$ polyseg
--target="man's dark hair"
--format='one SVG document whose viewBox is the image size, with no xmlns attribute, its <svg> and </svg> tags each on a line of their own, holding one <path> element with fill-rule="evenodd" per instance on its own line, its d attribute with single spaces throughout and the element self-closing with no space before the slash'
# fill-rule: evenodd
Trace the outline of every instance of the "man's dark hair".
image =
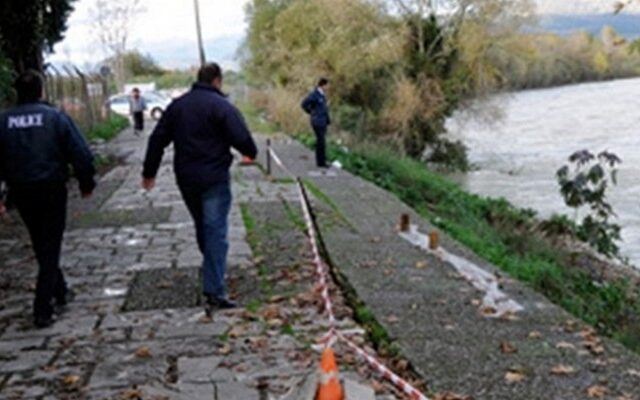
<svg viewBox="0 0 640 400">
<path fill-rule="evenodd" d="M 27 70 L 19 75 L 14 82 L 14 86 L 17 93 L 17 99 L 19 104 L 41 101 L 44 82 L 42 75 L 38 72 L 34 70 Z"/>
<path fill-rule="evenodd" d="M 199 83 L 207 84 L 209 85 L 216 79 L 222 77 L 222 71 L 220 67 L 217 63 L 208 63 L 203 66 L 199 69 L 197 79 Z"/>
<path fill-rule="evenodd" d="M 317 85 L 319 87 L 323 87 L 329 84 L 329 80 L 325 78 L 320 78 Z"/>
</svg>

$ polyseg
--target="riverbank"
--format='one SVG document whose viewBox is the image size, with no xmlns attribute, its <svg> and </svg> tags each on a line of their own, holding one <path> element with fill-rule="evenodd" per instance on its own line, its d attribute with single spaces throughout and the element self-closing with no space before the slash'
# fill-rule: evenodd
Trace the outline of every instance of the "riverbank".
<svg viewBox="0 0 640 400">
<path fill-rule="evenodd" d="M 497 266 L 506 273 L 536 290 L 575 316 L 597 328 L 599 332 L 613 338 L 636 352 L 640 352 L 640 291 L 637 276 L 613 262 L 609 263 L 565 236 L 546 229 L 531 211 L 517 208 L 506 201 L 486 198 L 468 192 L 446 178 L 427 169 L 424 164 L 397 154 L 386 148 L 371 144 L 352 145 L 348 148 L 331 141 L 328 146 L 329 159 L 340 161 L 344 169 L 394 194 L 437 227 L 466 246 L 483 259 Z M 253 126 L 258 122 L 261 129 L 265 126 L 265 118 L 254 111 L 249 117 L 249 123 Z M 313 138 L 305 133 L 295 137 L 308 146 L 312 146 Z M 609 273 L 612 268 L 618 273 Z M 270 131 L 277 130 L 271 125 Z"/>
<path fill-rule="evenodd" d="M 372 146 L 344 149 L 334 144 L 329 147 L 330 158 L 339 160 L 345 169 L 393 193 L 436 226 L 470 248 L 478 255 L 539 292 L 577 317 L 598 328 L 601 333 L 612 337 L 635 351 L 640 352 L 640 295 L 637 278 L 633 283 L 629 279 L 632 275 L 603 274 L 608 265 L 584 249 L 568 247 L 566 238 L 545 232 L 536 218 L 529 211 L 518 209 L 504 200 L 487 199 L 467 192 L 445 178 L 426 169 L 424 164 L 402 157 L 383 148 Z M 308 137 L 300 137 L 303 142 L 310 144 Z"/>
<path fill-rule="evenodd" d="M 636 388 L 640 383 L 633 374 L 640 362 L 638 355 L 611 340 L 598 336 L 593 328 L 577 320 L 532 289 L 512 278 L 440 229 L 440 247 L 436 253 L 425 251 L 426 235 L 398 234 L 397 225 L 401 214 L 409 214 L 418 231 L 426 234 L 435 230 L 434 225 L 420 215 L 426 208 L 443 210 L 450 202 L 452 212 L 464 212 L 464 207 L 473 207 L 453 192 L 448 195 L 434 186 L 429 188 L 439 200 L 422 201 L 423 207 L 411 207 L 394 193 L 346 171 L 335 168 L 323 172 L 314 167 L 313 154 L 301 144 L 284 137 L 272 137 L 272 147 L 292 174 L 302 177 L 314 198 L 312 203 L 326 252 L 343 293 L 355 304 L 359 321 L 366 324 L 370 335 L 384 349 L 398 350 L 425 379 L 433 391 L 458 393 L 479 400 L 527 399 L 536 400 L 561 398 L 566 400 L 590 398 L 599 393 L 606 398 L 622 398 L 638 400 Z M 368 168 L 377 178 L 392 181 L 399 172 L 392 162 L 379 169 L 372 165 Z M 408 192 L 426 187 L 419 174 L 399 183 Z M 274 165 L 272 170 L 274 181 L 279 182 L 291 175 Z M 360 154 L 347 169 L 372 163 Z M 381 165 L 390 159 L 403 161 L 382 150 L 377 150 L 381 155 Z M 494 282 L 496 291 L 482 284 L 490 281 Z M 493 306 L 489 305 L 494 295 L 501 297 Z M 349 154 L 359 153 L 364 150 L 351 148 Z M 475 278 L 466 272 L 476 268 Z M 463 215 L 465 220 L 471 220 L 473 215 Z"/>
</svg>

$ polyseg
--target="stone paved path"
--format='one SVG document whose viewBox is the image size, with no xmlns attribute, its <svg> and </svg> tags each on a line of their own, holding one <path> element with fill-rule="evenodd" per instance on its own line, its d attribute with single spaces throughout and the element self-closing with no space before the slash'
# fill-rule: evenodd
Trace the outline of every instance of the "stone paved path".
<svg viewBox="0 0 640 400">
<path fill-rule="evenodd" d="M 308 375 L 316 372 L 318 355 L 310 346 L 328 327 L 319 312 L 313 266 L 308 264 L 309 254 L 300 227 L 295 186 L 287 183 L 268 183 L 257 167 L 234 168 L 234 205 L 231 214 L 229 269 L 231 293 L 245 308 L 206 317 L 200 305 L 199 268 L 201 258 L 196 247 L 192 224 L 174 183 L 169 156 L 165 158 L 154 192 L 145 193 L 139 188 L 140 168 L 146 139 L 125 132 L 107 147 L 126 161 L 103 177 L 92 201 L 80 203 L 75 199 L 63 250 L 63 268 L 78 297 L 51 329 L 35 330 L 30 321 L 35 262 L 23 235 L 0 235 L 0 272 L 3 276 L 0 312 L 0 399 L 211 399 L 230 400 L 277 399 L 295 389 Z M 372 379 L 371 372 L 356 366 L 354 358 L 345 359 L 345 375 L 363 383 Z M 342 327 L 357 328 L 350 318 L 351 312 L 335 293 Z M 378 384 L 378 399 L 396 398 L 394 390 Z M 243 218 L 252 224 L 249 236 Z"/>
<path fill-rule="evenodd" d="M 325 208 L 319 219 L 327 249 L 337 270 L 401 348 L 413 366 L 417 368 L 432 390 L 443 392 L 449 391 L 472 396 L 477 400 L 565 400 L 598 398 L 624 400 L 640 400 L 640 357 L 611 340 L 598 337 L 593 330 L 527 287 L 504 277 L 498 280 L 507 294 L 525 308 L 523 312 L 496 319 L 482 310 L 483 293 L 476 289 L 450 265 L 414 246 L 399 236 L 397 228 L 401 213 L 408 213 L 423 232 L 432 231 L 432 226 L 394 196 L 344 171 L 334 170 L 324 175 L 314 169 L 312 152 L 285 137 L 274 141 L 274 147 L 291 171 L 312 183 L 323 195 L 316 202 L 316 208 Z M 471 261 L 495 276 L 500 276 L 498 271 L 452 240 L 442 237 L 443 246 L 448 251 Z M 287 176 L 282 170 L 274 167 L 274 177 L 279 178 Z"/>
</svg>

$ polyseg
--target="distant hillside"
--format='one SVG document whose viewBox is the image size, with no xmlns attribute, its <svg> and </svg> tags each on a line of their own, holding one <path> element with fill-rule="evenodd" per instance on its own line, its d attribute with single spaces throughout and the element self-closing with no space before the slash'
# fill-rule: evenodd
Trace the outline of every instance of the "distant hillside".
<svg viewBox="0 0 640 400">
<path fill-rule="evenodd" d="M 565 36 L 577 31 L 586 31 L 596 35 L 600 33 L 603 27 L 608 25 L 613 27 L 618 33 L 627 38 L 632 39 L 640 38 L 640 14 L 632 14 L 624 13 L 615 15 L 611 12 L 606 14 L 550 15 L 544 15 L 540 17 L 540 21 L 541 29 Z"/>
<path fill-rule="evenodd" d="M 589 15 L 613 13 L 614 7 L 616 0 L 534 0 L 539 14 L 568 15 Z M 640 13 L 640 2 L 636 1 L 626 5 L 625 12 L 632 13 Z"/>
</svg>

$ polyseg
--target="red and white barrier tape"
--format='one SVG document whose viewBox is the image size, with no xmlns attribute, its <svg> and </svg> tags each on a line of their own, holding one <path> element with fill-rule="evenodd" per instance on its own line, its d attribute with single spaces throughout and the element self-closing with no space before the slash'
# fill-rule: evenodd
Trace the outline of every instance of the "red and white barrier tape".
<svg viewBox="0 0 640 400">
<path fill-rule="evenodd" d="M 336 332 L 337 337 L 356 353 L 365 359 L 368 364 L 374 369 L 383 375 L 383 377 L 391 382 L 399 389 L 412 398 L 412 400 L 428 400 L 430 399 L 416 389 L 410 384 L 401 378 L 364 350 L 358 346 L 337 330 Z"/>
<path fill-rule="evenodd" d="M 333 305 L 330 297 L 329 288 L 329 270 L 327 266 L 323 261 L 318 246 L 318 236 L 312 219 L 310 206 L 302 180 L 294 175 L 284 164 L 280 158 L 270 146 L 268 150 L 276 163 L 292 178 L 296 180 L 300 200 L 307 229 L 307 233 L 313 252 L 313 261 L 316 267 L 322 299 L 323 299 L 325 310 L 328 316 L 330 324 L 330 330 L 319 340 L 326 348 L 331 347 L 338 338 L 359 355 L 374 369 L 383 375 L 384 378 L 388 380 L 407 395 L 411 396 L 412 400 L 428 400 L 430 399 L 407 382 L 394 373 L 383 364 L 354 343 L 343 334 L 336 329 L 336 319 L 333 310 Z"/>
<path fill-rule="evenodd" d="M 275 151 L 270 147 L 268 147 L 268 151 L 271 155 L 271 156 L 277 165 L 284 170 L 286 174 L 290 176 L 293 179 L 297 179 L 296 175 L 291 172 L 285 165 Z"/>
<path fill-rule="evenodd" d="M 334 329 L 336 321 L 333 309 L 333 305 L 330 297 L 328 281 L 329 283 L 329 272 L 327 267 L 322 260 L 318 246 L 317 235 L 312 220 L 310 207 L 305 192 L 302 181 L 298 178 L 297 183 L 301 203 L 307 228 L 307 232 L 313 253 L 313 261 L 315 265 L 319 280 L 319 287 L 326 311 L 328 315 L 331 328 Z"/>
</svg>

